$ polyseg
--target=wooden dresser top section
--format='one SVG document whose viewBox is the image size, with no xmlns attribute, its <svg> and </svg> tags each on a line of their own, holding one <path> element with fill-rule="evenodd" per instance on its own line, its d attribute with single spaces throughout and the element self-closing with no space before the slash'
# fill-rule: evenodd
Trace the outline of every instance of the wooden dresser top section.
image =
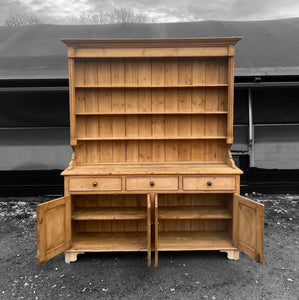
<svg viewBox="0 0 299 300">
<path fill-rule="evenodd" d="M 70 79 L 70 112 L 71 144 L 74 149 L 74 159 L 69 168 L 64 171 L 63 175 L 75 175 L 190 174 L 218 174 L 237 175 L 243 173 L 235 167 L 230 155 L 230 147 L 233 141 L 233 80 L 235 45 L 241 38 L 237 37 L 221 38 L 157 39 L 61 39 L 68 47 Z"/>
<path fill-rule="evenodd" d="M 147 57 L 201 57 L 234 56 L 234 46 L 242 37 L 226 37 L 224 38 L 199 38 L 177 39 L 61 39 L 68 47 L 68 55 L 70 58 L 81 57 Z"/>
</svg>

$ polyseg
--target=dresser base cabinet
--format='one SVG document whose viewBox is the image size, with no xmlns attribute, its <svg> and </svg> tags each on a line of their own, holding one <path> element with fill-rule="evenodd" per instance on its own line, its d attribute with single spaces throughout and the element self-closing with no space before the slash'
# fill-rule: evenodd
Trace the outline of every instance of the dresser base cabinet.
<svg viewBox="0 0 299 300">
<path fill-rule="evenodd" d="M 140 251 L 147 252 L 149 267 L 151 263 L 151 252 L 155 252 L 155 265 L 158 265 L 158 251 L 167 251 L 217 250 L 227 253 L 229 259 L 239 259 L 239 250 L 258 261 L 263 262 L 263 239 L 264 207 L 260 204 L 236 194 L 225 193 L 221 194 L 137 194 L 99 195 L 72 195 L 47 202 L 39 205 L 37 211 L 38 245 L 38 263 L 41 263 L 65 251 L 65 262 L 77 261 L 77 255 L 87 252 L 135 252 Z M 151 207 L 151 195 L 154 199 L 154 206 Z M 151 219 L 154 215 L 153 226 Z M 154 239 L 152 243 L 152 230 Z"/>
</svg>

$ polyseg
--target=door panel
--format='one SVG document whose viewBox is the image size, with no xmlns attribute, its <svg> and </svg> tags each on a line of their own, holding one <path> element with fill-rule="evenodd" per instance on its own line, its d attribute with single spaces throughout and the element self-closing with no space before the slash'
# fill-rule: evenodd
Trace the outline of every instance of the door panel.
<svg viewBox="0 0 299 300">
<path fill-rule="evenodd" d="M 37 263 L 39 264 L 46 261 L 63 252 L 67 249 L 70 245 L 71 228 L 69 223 L 71 222 L 70 213 L 71 208 L 70 201 L 70 196 L 60 198 L 41 204 L 37 206 Z"/>
<path fill-rule="evenodd" d="M 154 196 L 154 200 L 155 210 L 154 208 L 155 219 L 154 224 L 155 222 L 155 239 L 154 237 L 155 243 L 155 267 L 159 266 L 158 265 L 158 232 L 159 228 L 158 223 L 159 225 L 158 214 L 158 196 L 156 193 Z"/>
<path fill-rule="evenodd" d="M 234 229 L 236 231 L 234 241 L 236 244 L 235 246 L 252 258 L 261 263 L 263 262 L 264 235 L 264 205 L 251 200 L 236 194 L 234 194 L 234 199 L 235 213 L 234 220 L 235 224 Z"/>
<path fill-rule="evenodd" d="M 147 196 L 147 256 L 148 254 L 147 261 L 147 266 L 150 267 L 151 265 L 151 198 L 149 193 Z"/>
</svg>

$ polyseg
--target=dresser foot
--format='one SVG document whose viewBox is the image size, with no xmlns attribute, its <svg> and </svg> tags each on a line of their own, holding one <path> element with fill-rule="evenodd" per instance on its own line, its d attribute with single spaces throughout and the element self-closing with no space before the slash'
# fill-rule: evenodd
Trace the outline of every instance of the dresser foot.
<svg viewBox="0 0 299 300">
<path fill-rule="evenodd" d="M 80 254 L 84 254 L 84 252 L 65 252 L 65 263 L 68 263 L 77 261 L 77 255 Z"/>
<path fill-rule="evenodd" d="M 222 250 L 219 252 L 226 252 L 227 254 L 227 258 L 231 260 L 239 260 L 239 251 L 237 250 Z"/>
</svg>

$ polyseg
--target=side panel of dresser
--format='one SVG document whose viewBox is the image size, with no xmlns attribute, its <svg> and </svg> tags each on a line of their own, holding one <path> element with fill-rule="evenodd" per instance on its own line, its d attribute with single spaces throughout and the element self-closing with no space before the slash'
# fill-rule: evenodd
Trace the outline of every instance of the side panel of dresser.
<svg viewBox="0 0 299 300">
<path fill-rule="evenodd" d="M 71 243 L 71 201 L 69 196 L 65 196 L 39 205 L 37 207 L 37 263 L 39 264 L 46 261 L 63 252 L 70 247 Z"/>
</svg>

